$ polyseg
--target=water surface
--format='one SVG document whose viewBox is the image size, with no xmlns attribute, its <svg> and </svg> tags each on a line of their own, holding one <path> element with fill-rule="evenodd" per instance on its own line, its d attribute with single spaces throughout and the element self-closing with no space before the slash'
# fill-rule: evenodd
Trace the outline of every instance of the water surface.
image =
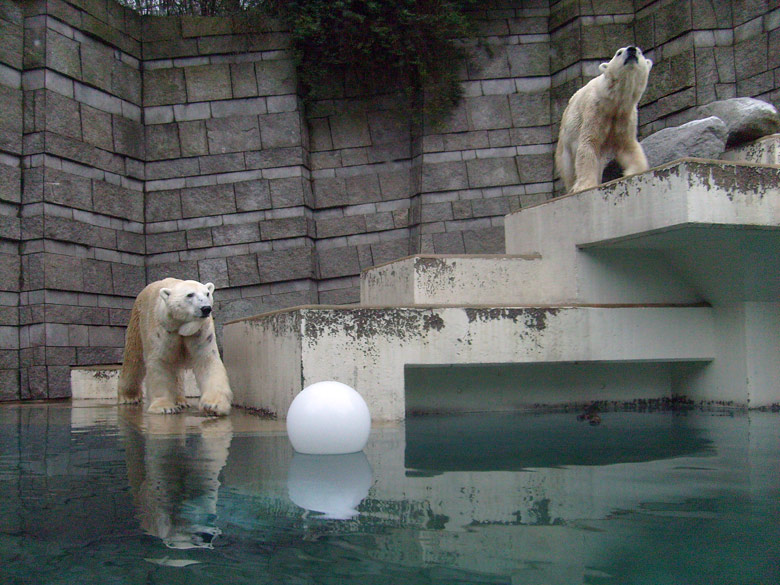
<svg viewBox="0 0 780 585">
<path fill-rule="evenodd" d="M 526 584 L 777 584 L 780 578 L 780 415 L 768 413 L 647 412 L 604 413 L 598 427 L 577 420 L 575 414 L 511 414 L 414 417 L 401 426 L 376 426 L 364 454 L 318 457 L 293 454 L 281 423 L 257 419 L 240 411 L 221 421 L 190 415 L 149 418 L 133 407 L 40 405 L 0 406 L 0 584 L 116 583 L 435 584 L 479 583 Z"/>
</svg>

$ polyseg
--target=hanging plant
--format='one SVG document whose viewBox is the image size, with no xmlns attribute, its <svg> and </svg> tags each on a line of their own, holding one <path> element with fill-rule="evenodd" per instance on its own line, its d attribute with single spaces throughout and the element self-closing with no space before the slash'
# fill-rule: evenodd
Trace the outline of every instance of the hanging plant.
<svg viewBox="0 0 780 585">
<path fill-rule="evenodd" d="M 453 109 L 461 97 L 460 73 L 466 61 L 467 53 L 461 41 L 471 35 L 471 27 L 465 11 L 475 0 L 265 0 L 258 6 L 283 18 L 290 26 L 304 99 L 315 100 L 331 96 L 334 83 L 346 83 L 348 87 L 376 95 L 392 91 L 402 93 L 405 108 L 410 112 L 434 120 L 440 119 Z"/>
</svg>

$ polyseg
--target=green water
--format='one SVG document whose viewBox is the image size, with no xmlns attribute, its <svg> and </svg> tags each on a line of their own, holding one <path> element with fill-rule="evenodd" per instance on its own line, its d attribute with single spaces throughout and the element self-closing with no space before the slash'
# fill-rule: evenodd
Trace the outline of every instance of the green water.
<svg viewBox="0 0 780 585">
<path fill-rule="evenodd" d="M 205 419 L 194 427 L 142 433 L 113 407 L 78 409 L 60 405 L 0 406 L 0 584 L 250 583 L 255 584 L 581 584 L 780 584 L 780 415 L 767 413 L 603 413 L 600 426 L 579 422 L 574 414 L 490 415 L 412 418 L 405 425 L 376 428 L 363 455 L 316 457 L 294 454 L 283 432 Z"/>
</svg>

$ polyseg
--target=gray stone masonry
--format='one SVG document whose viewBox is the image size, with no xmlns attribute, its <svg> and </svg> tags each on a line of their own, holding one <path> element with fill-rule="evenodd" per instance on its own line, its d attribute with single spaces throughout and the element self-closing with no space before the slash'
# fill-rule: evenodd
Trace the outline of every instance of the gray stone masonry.
<svg viewBox="0 0 780 585">
<path fill-rule="evenodd" d="M 134 297 L 146 283 L 169 275 L 216 283 L 218 322 L 298 304 L 357 302 L 360 270 L 414 253 L 503 253 L 503 216 L 556 194 L 553 154 L 560 117 L 568 99 L 620 45 L 637 44 L 656 62 L 640 110 L 640 137 L 693 120 L 699 107 L 719 99 L 749 95 L 780 106 L 780 10 L 765 2 L 618 0 L 598 3 L 575 0 L 488 0 L 471 14 L 481 42 L 467 42 L 471 60 L 461 73 L 464 98 L 453 113 L 437 124 L 415 125 L 398 110 L 394 95 L 364 96 L 335 79 L 328 98 L 303 106 L 287 34 L 277 21 L 252 18 L 142 17 L 110 0 L 6 0 L 0 3 L 0 379 L 0 400 L 67 397 L 69 366 L 120 362 L 124 329 Z"/>
</svg>

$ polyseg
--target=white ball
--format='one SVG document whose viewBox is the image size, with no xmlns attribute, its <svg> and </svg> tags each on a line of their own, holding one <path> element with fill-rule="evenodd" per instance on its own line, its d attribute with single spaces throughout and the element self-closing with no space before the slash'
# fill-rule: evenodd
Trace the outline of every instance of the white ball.
<svg viewBox="0 0 780 585">
<path fill-rule="evenodd" d="M 311 385 L 302 390 L 294 399 L 288 411 L 286 423 L 288 435 L 293 447 L 297 452 L 305 454 L 344 454 L 362 451 L 369 438 L 371 423 L 370 413 L 365 401 L 360 394 L 346 384 L 333 381 L 323 381 Z"/>
</svg>

